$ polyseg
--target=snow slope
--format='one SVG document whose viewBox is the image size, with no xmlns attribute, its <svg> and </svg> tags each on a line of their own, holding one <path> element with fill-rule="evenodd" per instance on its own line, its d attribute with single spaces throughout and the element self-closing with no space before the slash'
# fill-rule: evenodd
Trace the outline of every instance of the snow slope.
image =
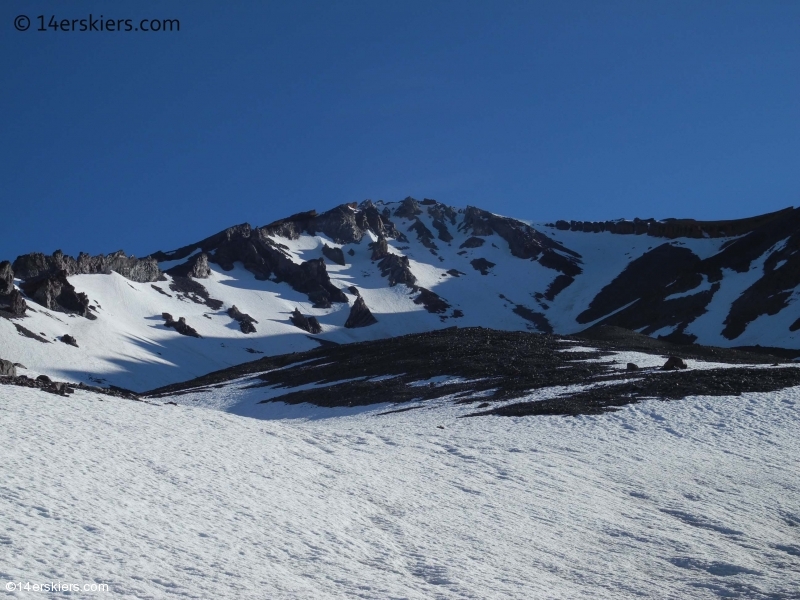
<svg viewBox="0 0 800 600">
<path fill-rule="evenodd" d="M 4 432 L 0 494 L 0 581 L 106 583 L 114 598 L 499 598 L 790 599 L 800 592 L 800 515 L 799 462 L 800 388 L 738 397 L 697 397 L 678 402 L 646 401 L 600 417 L 457 419 L 450 404 L 384 416 L 382 406 L 360 411 L 272 406 L 266 420 L 247 419 L 220 411 L 113 399 L 78 390 L 67 400 L 31 389 L 0 386 L 0 426 Z M 49 593 L 11 592 L 9 598 L 50 598 Z"/>
<path fill-rule="evenodd" d="M 667 239 L 648 236 L 566 231 L 538 223 L 534 228 L 580 256 L 576 263 L 583 271 L 551 300 L 543 296 L 561 273 L 536 261 L 513 256 L 508 242 L 496 232 L 481 236 L 483 246 L 461 248 L 474 233 L 464 225 L 465 210 L 454 208 L 455 223 L 444 219 L 452 241 L 439 240 L 430 205 L 413 219 L 394 215 L 401 203 L 378 203 L 379 210 L 388 210 L 395 226 L 408 240 L 387 239 L 390 253 L 406 256 L 418 285 L 436 293 L 450 306 L 436 315 L 414 302 L 420 292 L 401 284 L 390 286 L 368 246 L 378 238 L 370 230 L 358 243 L 338 244 L 322 233 L 300 235 L 297 239 L 272 235 L 295 263 L 322 257 L 323 245 L 343 249 L 346 265 L 325 261 L 331 283 L 346 294 L 349 304 L 334 302 L 330 308 L 315 308 L 306 295 L 273 278 L 262 282 L 237 262 L 229 272 L 212 263 L 210 277 L 196 280 L 224 305 L 218 311 L 191 301 L 170 290 L 171 278 L 153 283 L 136 283 L 116 274 L 72 275 L 68 280 L 97 307 L 95 320 L 50 310 L 28 299 L 28 317 L 12 320 L 0 318 L 0 357 L 26 366 L 27 372 L 91 384 L 112 384 L 140 392 L 265 356 L 312 349 L 318 342 L 290 322 L 289 315 L 296 309 L 319 320 L 323 330 L 315 339 L 340 343 L 377 339 L 458 325 L 534 331 L 547 330 L 546 323 L 557 333 L 568 334 L 582 330 L 593 323 L 578 323 L 576 317 L 588 309 L 594 298 L 633 262 L 661 244 L 690 249 L 700 260 L 715 256 L 732 238 Z M 769 255 L 784 248 L 779 243 L 752 263 L 746 273 L 723 268 L 723 280 L 704 312 L 689 325 L 685 333 L 696 335 L 698 343 L 726 346 L 755 345 L 800 348 L 800 331 L 789 330 L 796 318 L 800 288 L 789 296 L 788 307 L 772 315 L 761 314 L 733 341 L 721 335 L 727 315 L 736 298 L 764 274 Z M 352 330 L 344 326 L 356 297 L 349 286 L 355 286 L 378 323 Z M 184 318 L 202 337 L 185 337 L 165 325 L 162 313 Z M 256 334 L 244 334 L 226 311 L 233 306 L 256 319 Z M 711 290 L 707 276 L 695 289 L 666 296 L 673 302 Z M 434 235 L 435 252 L 411 229 L 416 219 Z M 601 316 L 596 323 L 637 305 L 636 299 Z M 46 339 L 47 343 L 19 334 L 16 324 Z M 77 339 L 78 349 L 57 340 L 66 333 Z M 481 259 L 493 264 L 483 273 L 471 262 Z M 673 333 L 674 326 L 658 329 L 653 335 Z M 164 271 L 183 260 L 159 263 Z"/>
</svg>

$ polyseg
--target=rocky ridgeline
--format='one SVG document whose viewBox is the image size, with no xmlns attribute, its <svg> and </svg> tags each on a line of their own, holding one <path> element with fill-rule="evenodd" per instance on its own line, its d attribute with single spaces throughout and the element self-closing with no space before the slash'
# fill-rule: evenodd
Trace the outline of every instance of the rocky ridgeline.
<svg viewBox="0 0 800 600">
<path fill-rule="evenodd" d="M 743 333 L 747 325 L 762 315 L 774 315 L 788 307 L 796 287 L 800 286 L 800 209 L 788 209 L 780 212 L 738 221 L 738 227 L 757 225 L 741 236 L 725 243 L 720 252 L 706 259 L 701 259 L 689 249 L 665 243 L 649 251 L 633 261 L 592 299 L 588 308 L 577 317 L 578 324 L 587 324 L 607 316 L 600 322 L 650 334 L 666 327 L 676 328 L 667 338 L 675 342 L 692 343 L 697 337 L 684 332 L 689 324 L 705 313 L 715 294 L 719 291 L 725 270 L 743 273 L 749 271 L 753 262 L 766 255 L 760 278 L 732 301 L 721 334 L 732 341 Z M 789 326 L 790 331 L 800 329 L 800 317 Z"/>
<path fill-rule="evenodd" d="M 608 232 L 625 235 L 645 235 L 674 239 L 679 237 L 696 238 L 710 237 L 710 238 L 739 236 L 750 232 L 770 222 L 790 215 L 795 209 L 787 208 L 782 210 L 749 218 L 733 220 L 701 221 L 670 218 L 659 221 L 652 218 L 644 219 L 605 221 L 569 221 L 561 220 L 547 225 L 562 230 L 578 231 L 590 233 Z"/>
</svg>

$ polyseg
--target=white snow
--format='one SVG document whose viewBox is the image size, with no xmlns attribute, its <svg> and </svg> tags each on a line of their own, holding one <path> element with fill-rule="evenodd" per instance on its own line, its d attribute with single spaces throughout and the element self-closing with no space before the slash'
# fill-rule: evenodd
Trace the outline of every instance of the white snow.
<svg viewBox="0 0 800 600">
<path fill-rule="evenodd" d="M 293 407 L 269 420 L 246 419 L 219 411 L 126 401 L 78 391 L 68 400 L 29 389 L 1 386 L 0 425 L 4 433 L 0 495 L 0 579 L 5 581 L 107 583 L 113 598 L 381 598 L 561 598 L 565 599 L 674 598 L 794 598 L 800 588 L 800 544 L 795 531 L 800 523 L 800 389 L 730 398 L 697 397 L 675 402 L 646 401 L 603 416 L 570 418 L 457 418 L 448 404 L 380 416 L 385 407 L 354 410 Z M 50 598 L 50 593 L 12 592 L 10 598 Z"/>
</svg>

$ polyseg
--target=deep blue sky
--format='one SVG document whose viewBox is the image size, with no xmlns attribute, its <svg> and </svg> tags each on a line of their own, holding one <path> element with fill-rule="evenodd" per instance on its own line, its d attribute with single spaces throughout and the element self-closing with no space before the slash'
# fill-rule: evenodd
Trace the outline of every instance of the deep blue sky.
<svg viewBox="0 0 800 600">
<path fill-rule="evenodd" d="M 506 215 L 537 220 L 651 217 L 739 218 L 800 203 L 800 1 L 766 2 L 488 2 L 131 2 L 6 2 L 0 6 L 0 194 L 0 259 L 35 250 L 104 253 L 121 248 L 138 255 L 195 241 L 244 220 L 259 225 L 298 211 L 351 201 L 431 197 L 458 206 L 473 204 Z M 39 14 L 79 20 L 91 14 L 118 19 L 178 18 L 180 33 L 37 32 Z M 21 13 L 31 17 L 31 30 L 15 31 L 14 18 Z"/>
</svg>

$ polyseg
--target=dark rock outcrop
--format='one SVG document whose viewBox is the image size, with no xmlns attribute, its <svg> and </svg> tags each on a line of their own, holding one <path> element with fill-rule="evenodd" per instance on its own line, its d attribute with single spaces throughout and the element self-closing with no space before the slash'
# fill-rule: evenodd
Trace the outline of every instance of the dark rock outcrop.
<svg viewBox="0 0 800 600">
<path fill-rule="evenodd" d="M 289 320 L 297 327 L 311 334 L 319 334 L 322 330 L 321 326 L 316 317 L 312 316 L 307 317 L 300 312 L 297 307 L 292 313 Z"/>
<path fill-rule="evenodd" d="M 16 377 L 17 374 L 16 367 L 12 362 L 2 359 L 0 359 L 0 376 L 7 376 Z"/>
<path fill-rule="evenodd" d="M 178 299 L 189 300 L 198 304 L 203 304 L 214 310 L 219 310 L 222 306 L 224 302 L 210 297 L 209 293 L 203 285 L 189 277 L 174 276 L 172 281 L 169 286 L 172 291 L 176 293 Z"/>
<path fill-rule="evenodd" d="M 486 241 L 482 238 L 473 236 L 463 242 L 459 247 L 460 249 L 469 248 L 475 248 L 483 246 Z"/>
<path fill-rule="evenodd" d="M 424 224 L 419 218 L 416 218 L 413 223 L 409 228 L 409 231 L 415 231 L 417 238 L 426 248 L 433 250 L 438 250 L 437 246 L 433 241 L 433 234 Z"/>
<path fill-rule="evenodd" d="M 414 303 L 423 305 L 428 312 L 436 314 L 445 313 L 451 306 L 437 294 L 425 288 L 419 288 L 420 292 L 418 296 L 414 299 Z"/>
<path fill-rule="evenodd" d="M 488 275 L 489 269 L 497 265 L 493 263 L 481 257 L 482 258 L 473 259 L 470 263 L 474 269 L 480 271 L 482 275 Z"/>
<path fill-rule="evenodd" d="M 395 211 L 394 216 L 407 219 L 413 219 L 418 215 L 422 213 L 419 203 L 413 197 L 407 197 L 401 202 L 399 207 Z"/>
<path fill-rule="evenodd" d="M 324 243 L 322 249 L 322 254 L 327 258 L 336 264 L 344 266 L 346 263 L 342 249 L 337 247 L 331 247 Z"/>
<path fill-rule="evenodd" d="M 240 327 L 241 332 L 247 334 L 257 332 L 254 324 L 259 323 L 254 318 L 247 314 L 242 312 L 234 305 L 228 309 L 227 313 L 230 317 L 238 322 Z"/>
<path fill-rule="evenodd" d="M 190 277 L 198 279 L 208 278 L 211 274 L 211 270 L 208 264 L 208 255 L 204 251 L 189 258 L 186 262 L 168 269 L 166 273 L 174 277 Z"/>
<path fill-rule="evenodd" d="M 412 288 L 416 282 L 416 278 L 411 271 L 409 260 L 406 256 L 402 256 L 393 254 L 387 254 L 378 264 L 382 276 L 388 278 L 389 285 L 392 286 L 402 283 Z"/>
<path fill-rule="evenodd" d="M 663 366 L 662 365 L 661 370 L 682 370 L 688 368 L 684 360 L 676 356 L 670 356 Z"/>
<path fill-rule="evenodd" d="M 9 317 L 20 317 L 24 316 L 27 310 L 27 304 L 21 293 L 15 288 L 8 294 L 0 295 L 0 312 L 5 313 L 4 316 Z"/>
<path fill-rule="evenodd" d="M 14 272 L 19 279 L 27 280 L 42 277 L 46 275 L 54 275 L 62 271 L 68 276 L 80 274 L 108 274 L 115 272 L 132 281 L 139 282 L 152 282 L 158 280 L 162 275 L 155 258 L 138 259 L 133 256 L 128 256 L 121 250 L 111 254 L 94 256 L 84 253 L 80 253 L 77 259 L 64 254 L 58 250 L 49 256 L 39 253 L 31 253 L 17 257 L 12 266 Z"/>
<path fill-rule="evenodd" d="M 10 261 L 2 261 L 0 264 L 0 296 L 10 295 L 14 288 L 14 274 Z"/>
<path fill-rule="evenodd" d="M 180 317 L 176 322 L 170 313 L 162 313 L 162 317 L 165 321 L 165 326 L 175 329 L 179 333 L 186 336 L 199 338 L 201 337 L 197 331 L 186 323 L 185 317 Z"/>
<path fill-rule="evenodd" d="M 61 341 L 66 344 L 73 346 L 77 348 L 79 347 L 76 339 L 72 336 L 68 334 L 64 334 L 66 335 L 61 336 L 60 341 Z"/>
<path fill-rule="evenodd" d="M 365 327 L 377 323 L 377 319 L 372 314 L 366 305 L 362 297 L 359 296 L 352 306 L 347 320 L 343 326 L 347 328 L 354 328 Z"/>
<path fill-rule="evenodd" d="M 67 279 L 67 272 L 62 270 L 52 274 L 47 272 L 22 282 L 21 287 L 27 296 L 44 307 L 54 311 L 67 313 L 78 314 L 92 320 L 96 319 L 89 309 L 89 299 L 85 293 L 77 292 Z"/>
</svg>

